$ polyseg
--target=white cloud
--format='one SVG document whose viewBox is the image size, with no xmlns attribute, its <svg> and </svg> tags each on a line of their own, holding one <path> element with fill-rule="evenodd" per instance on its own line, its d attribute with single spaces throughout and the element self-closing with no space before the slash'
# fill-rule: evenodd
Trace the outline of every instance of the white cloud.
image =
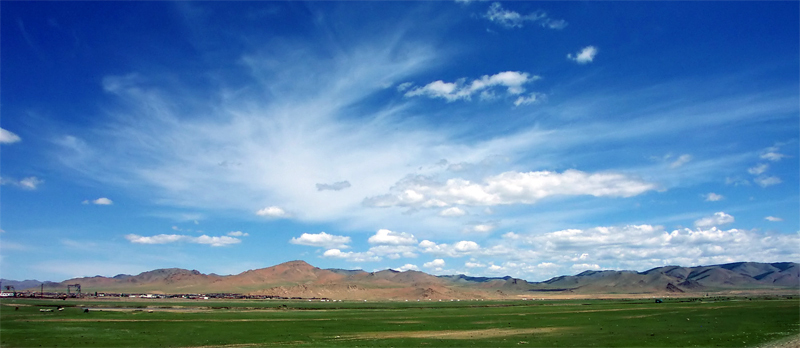
<svg viewBox="0 0 800 348">
<path fill-rule="evenodd" d="M 338 191 L 351 187 L 351 184 L 347 181 L 339 181 L 341 182 L 337 182 L 330 184 L 323 184 L 317 183 L 316 186 L 317 190 L 320 191 L 329 190 Z"/>
<path fill-rule="evenodd" d="M 494 2 L 483 17 L 502 26 L 508 28 L 521 28 L 527 22 L 538 24 L 543 27 L 551 29 L 562 29 L 567 26 L 567 22 L 563 20 L 557 20 L 549 18 L 545 12 L 541 11 L 534 12 L 527 15 L 522 15 L 514 11 L 504 9 L 500 3 Z"/>
<path fill-rule="evenodd" d="M 20 137 L 14 133 L 2 128 L 0 128 L 0 144 L 10 144 L 15 143 L 21 141 Z"/>
<path fill-rule="evenodd" d="M 675 161 L 670 164 L 670 168 L 678 168 L 691 161 L 692 160 L 692 156 L 688 154 L 684 154 L 680 156 L 675 160 Z"/>
<path fill-rule="evenodd" d="M 648 268 L 675 264 L 687 266 L 725 263 L 746 260 L 761 262 L 773 262 L 797 259 L 800 253 L 796 246 L 800 243 L 800 234 L 764 233 L 754 230 L 729 229 L 723 230 L 714 227 L 691 229 L 686 228 L 669 231 L 660 226 L 644 225 L 623 226 L 597 227 L 586 229 L 571 229 L 539 234 L 520 235 L 520 239 L 507 241 L 504 252 L 491 256 L 517 262 L 517 267 L 506 267 L 505 271 L 514 276 L 524 275 L 541 277 L 565 274 L 571 271 L 582 271 L 588 269 L 599 269 L 599 265 L 611 269 L 627 269 L 644 270 Z M 487 255 L 485 250 L 479 256 Z M 569 265 L 577 265 L 573 270 Z"/>
<path fill-rule="evenodd" d="M 202 236 L 191 238 L 190 242 L 194 243 L 203 244 L 207 244 L 213 246 L 225 246 L 242 242 L 240 239 L 227 236 L 214 236 L 200 235 Z"/>
<path fill-rule="evenodd" d="M 476 243 L 472 241 L 460 241 L 452 245 L 446 244 L 440 244 L 427 240 L 423 240 L 419 245 L 420 250 L 424 253 L 440 256 L 459 257 L 480 253 L 480 246 Z"/>
<path fill-rule="evenodd" d="M 248 235 L 250 234 L 239 231 L 232 231 L 227 233 L 228 236 L 237 237 L 250 236 Z"/>
<path fill-rule="evenodd" d="M 465 267 L 470 268 L 483 268 L 487 265 L 479 262 L 467 261 L 469 262 L 465 262 Z"/>
<path fill-rule="evenodd" d="M 196 237 L 186 235 L 168 234 L 161 234 L 153 236 L 142 236 L 134 234 L 129 234 L 124 237 L 132 243 L 141 244 L 163 244 L 179 242 L 184 242 L 210 245 L 215 247 L 226 246 L 242 242 L 239 239 L 227 236 L 210 236 L 204 235 Z"/>
<path fill-rule="evenodd" d="M 540 102 L 546 99 L 546 95 L 542 93 L 538 93 L 534 92 L 535 93 L 532 93 L 527 96 L 521 96 L 516 99 L 514 103 L 515 106 L 535 104 Z"/>
<path fill-rule="evenodd" d="M 443 259 L 434 259 L 433 261 L 427 262 L 423 264 L 423 267 L 427 268 L 431 268 L 440 269 L 444 267 L 446 263 Z"/>
<path fill-rule="evenodd" d="M 725 198 L 723 197 L 725 196 L 711 192 L 705 195 L 704 196 L 706 201 L 719 201 Z"/>
<path fill-rule="evenodd" d="M 309 246 L 326 248 L 327 249 L 344 249 L 348 248 L 347 244 L 351 242 L 351 238 L 347 236 L 341 236 L 328 234 L 324 232 L 321 232 L 317 234 L 303 233 L 299 238 L 293 237 L 289 242 L 292 244 Z"/>
<path fill-rule="evenodd" d="M 343 252 L 338 249 L 329 249 L 324 252 L 322 257 L 329 258 L 333 258 L 344 259 L 351 262 L 371 262 L 380 261 L 382 258 L 373 254 L 369 252 Z"/>
<path fill-rule="evenodd" d="M 763 187 L 766 187 L 774 185 L 779 184 L 783 181 L 782 180 L 776 176 L 764 176 L 753 179 L 757 184 Z"/>
<path fill-rule="evenodd" d="M 370 248 L 369 251 L 371 254 L 392 259 L 397 259 L 402 257 L 407 258 L 414 258 L 418 256 L 416 253 L 417 247 L 413 245 L 378 245 Z"/>
<path fill-rule="evenodd" d="M 752 174 L 753 175 L 759 175 L 765 172 L 769 168 L 768 164 L 763 164 L 763 163 L 753 167 L 752 167 L 748 169 L 748 173 Z"/>
<path fill-rule="evenodd" d="M 107 198 L 103 197 L 96 199 L 91 201 L 92 204 L 99 205 L 112 205 L 113 203 L 113 201 Z"/>
<path fill-rule="evenodd" d="M 770 216 L 768 216 L 764 219 L 773 222 L 778 222 L 783 221 L 783 219 L 778 217 Z"/>
<path fill-rule="evenodd" d="M 579 64 L 584 64 L 591 63 L 596 55 L 598 51 L 596 47 L 592 46 L 585 47 L 579 52 L 574 55 L 568 53 L 567 58 L 576 62 Z"/>
<path fill-rule="evenodd" d="M 452 207 L 442 210 L 439 214 L 440 216 L 447 217 L 456 217 L 465 215 L 466 213 L 464 210 L 457 207 Z"/>
<path fill-rule="evenodd" d="M 775 152 L 768 152 L 761 155 L 760 158 L 763 159 L 775 162 L 779 161 L 786 156 L 782 154 Z"/>
<path fill-rule="evenodd" d="M 21 180 L 20 180 L 19 184 L 24 188 L 33 190 L 37 188 L 43 181 L 35 177 L 28 177 Z"/>
<path fill-rule="evenodd" d="M 397 87 L 397 91 L 399 92 L 403 92 L 407 90 L 414 85 L 410 82 L 405 82 L 400 84 Z"/>
<path fill-rule="evenodd" d="M 694 224 L 697 227 L 702 228 L 706 228 L 710 227 L 723 225 L 728 224 L 734 222 L 734 217 L 730 215 L 723 212 L 717 212 L 711 216 L 705 217 L 695 221 Z"/>
<path fill-rule="evenodd" d="M 39 185 L 41 185 L 44 181 L 35 177 L 29 177 L 18 180 L 6 177 L 0 177 L 0 185 L 10 185 L 17 186 L 23 189 L 29 190 L 33 190 L 37 189 Z"/>
<path fill-rule="evenodd" d="M 492 92 L 493 88 L 498 87 L 505 87 L 507 95 L 521 95 L 525 90 L 524 85 L 540 79 L 540 77 L 523 72 L 509 71 L 498 73 L 494 75 L 485 75 L 466 84 L 466 79 L 460 79 L 454 82 L 445 82 L 440 80 L 432 82 L 422 87 L 418 87 L 411 89 L 405 93 L 405 97 L 426 96 L 432 98 L 441 98 L 450 102 L 458 100 L 469 100 L 476 94 L 484 92 Z M 482 99 L 494 99 L 485 94 Z"/>
<path fill-rule="evenodd" d="M 460 241 L 454 244 L 454 250 L 459 253 L 467 253 L 479 250 L 480 246 L 476 243 L 472 241 Z"/>
<path fill-rule="evenodd" d="M 595 264 L 590 264 L 584 263 L 582 264 L 576 264 L 572 265 L 572 269 L 580 271 L 585 270 L 600 270 L 601 268 L 599 265 Z"/>
<path fill-rule="evenodd" d="M 404 232 L 396 232 L 385 229 L 381 229 L 376 232 L 376 234 L 372 236 L 367 240 L 371 244 L 378 244 L 401 245 L 409 245 L 417 243 L 417 239 L 412 234 Z"/>
<path fill-rule="evenodd" d="M 496 224 L 492 223 L 477 223 L 470 225 L 465 228 L 464 232 L 468 232 L 487 233 L 492 231 L 497 228 Z"/>
<path fill-rule="evenodd" d="M 256 215 L 263 216 L 279 218 L 285 218 L 290 216 L 288 213 L 281 208 L 276 206 L 271 206 L 262 209 L 256 212 Z"/>
<path fill-rule="evenodd" d="M 413 270 L 418 271 L 419 269 L 416 265 L 410 264 L 406 264 L 398 268 L 393 268 L 393 269 L 398 271 L 403 272 L 410 270 Z"/>
<path fill-rule="evenodd" d="M 532 204 L 543 198 L 556 195 L 583 195 L 621 197 L 629 197 L 638 195 L 647 191 L 656 189 L 656 185 L 615 173 L 600 173 L 590 174 L 575 170 L 568 170 L 562 173 L 545 171 L 524 173 L 516 172 L 508 172 L 486 178 L 483 185 L 461 179 L 450 179 L 444 184 L 435 182 L 426 177 L 416 176 L 409 177 L 397 183 L 393 188 L 394 193 L 365 199 L 364 205 L 376 207 L 387 207 L 396 206 L 416 208 L 441 207 L 452 205 L 482 205 L 486 206 L 512 204 Z"/>
</svg>

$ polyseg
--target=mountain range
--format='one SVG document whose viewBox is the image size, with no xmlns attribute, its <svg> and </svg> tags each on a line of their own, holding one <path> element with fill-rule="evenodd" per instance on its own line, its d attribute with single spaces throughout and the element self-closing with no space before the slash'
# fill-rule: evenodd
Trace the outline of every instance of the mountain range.
<svg viewBox="0 0 800 348">
<path fill-rule="evenodd" d="M 643 272 L 629 271 L 586 271 L 576 275 L 556 277 L 542 282 L 533 282 L 511 277 L 494 278 L 459 275 L 436 276 L 413 270 L 401 272 L 393 270 L 370 272 L 361 270 L 321 269 L 302 261 L 289 261 L 275 266 L 247 271 L 239 274 L 224 276 L 177 268 L 159 269 L 134 275 L 121 274 L 113 277 L 96 276 L 70 279 L 62 282 L 44 282 L 45 291 L 64 292 L 68 284 L 81 284 L 84 293 L 96 292 L 154 293 L 177 294 L 200 293 L 236 293 L 267 296 L 344 299 L 426 299 L 534 297 L 545 294 L 669 294 L 742 290 L 800 290 L 800 264 L 792 262 L 766 263 L 744 262 L 692 267 L 668 266 L 654 268 Z M 12 284 L 18 291 L 24 289 L 39 290 L 42 282 L 1 280 L 4 287 Z"/>
</svg>

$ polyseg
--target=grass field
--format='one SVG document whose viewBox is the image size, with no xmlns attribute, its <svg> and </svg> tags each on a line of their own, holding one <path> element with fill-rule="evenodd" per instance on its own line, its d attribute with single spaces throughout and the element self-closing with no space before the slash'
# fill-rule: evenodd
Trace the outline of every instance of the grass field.
<svg viewBox="0 0 800 348">
<path fill-rule="evenodd" d="M 0 303 L 0 346 L 5 347 L 192 347 L 211 346 L 251 347 L 260 346 L 423 347 L 702 347 L 751 347 L 800 333 L 800 299 L 795 298 L 770 298 L 669 299 L 657 304 L 649 300 L 480 301 L 440 302 L 337 302 L 279 301 L 188 301 L 140 300 L 136 301 L 3 299 Z M 40 309 L 55 309 L 51 312 L 40 312 Z"/>
</svg>

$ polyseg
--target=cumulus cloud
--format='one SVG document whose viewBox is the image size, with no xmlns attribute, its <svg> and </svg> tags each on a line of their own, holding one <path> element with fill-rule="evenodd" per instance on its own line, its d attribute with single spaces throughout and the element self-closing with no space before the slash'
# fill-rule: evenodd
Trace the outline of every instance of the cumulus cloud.
<svg viewBox="0 0 800 348">
<path fill-rule="evenodd" d="M 20 137 L 14 133 L 2 128 L 0 128 L 0 144 L 10 144 L 15 143 L 21 141 Z"/>
<path fill-rule="evenodd" d="M 113 201 L 107 198 L 103 197 L 93 200 L 85 200 L 84 199 L 83 204 L 87 204 L 104 205 L 112 205 Z"/>
<path fill-rule="evenodd" d="M 227 233 L 228 236 L 237 237 L 250 236 L 248 235 L 250 234 L 239 231 L 232 231 Z"/>
<path fill-rule="evenodd" d="M 754 179 L 752 180 L 762 187 L 766 187 L 774 185 L 779 184 L 783 181 L 782 180 L 776 176 L 762 176 Z"/>
<path fill-rule="evenodd" d="M 443 259 L 434 259 L 433 261 L 427 262 L 423 264 L 423 267 L 428 268 L 440 269 L 444 267 L 446 263 Z"/>
<path fill-rule="evenodd" d="M 416 250 L 417 252 L 417 247 L 414 245 L 378 245 L 370 248 L 369 251 L 371 254 L 392 259 L 398 259 L 402 257 L 407 258 L 413 258 L 417 257 Z"/>
<path fill-rule="evenodd" d="M 403 232 L 396 232 L 385 229 L 381 229 L 376 232 L 376 234 L 372 236 L 367 240 L 371 244 L 377 244 L 400 245 L 407 245 L 416 244 L 417 240 L 414 235 L 409 233 Z"/>
<path fill-rule="evenodd" d="M 465 215 L 466 213 L 464 210 L 457 207 L 452 207 L 442 210 L 439 214 L 440 216 L 447 217 L 456 217 Z"/>
<path fill-rule="evenodd" d="M 584 64 L 591 63 L 596 55 L 598 51 L 596 47 L 592 46 L 585 47 L 579 52 L 575 54 L 568 54 L 567 57 L 570 60 L 574 61 L 579 64 Z"/>
<path fill-rule="evenodd" d="M 403 272 L 407 271 L 412 270 L 418 271 L 419 269 L 416 265 L 410 264 L 406 264 L 398 268 L 392 268 L 397 271 Z"/>
<path fill-rule="evenodd" d="M 538 24 L 543 27 L 551 29 L 562 29 L 567 26 L 567 22 L 563 20 L 550 19 L 545 12 L 541 11 L 534 12 L 527 15 L 521 15 L 520 13 L 513 11 L 504 9 L 500 3 L 496 2 L 491 4 L 488 10 L 483 16 L 490 21 L 507 28 L 522 28 L 526 22 L 534 24 Z"/>
<path fill-rule="evenodd" d="M 711 216 L 705 217 L 695 221 L 694 224 L 697 227 L 702 228 L 706 228 L 714 226 L 719 226 L 727 224 L 734 222 L 734 217 L 730 215 L 723 212 L 717 212 Z"/>
<path fill-rule="evenodd" d="M 539 234 L 524 235 L 518 240 L 514 240 L 503 254 L 512 260 L 522 260 L 518 266 L 527 268 L 530 274 L 547 274 L 554 275 L 570 271 L 562 265 L 581 265 L 576 271 L 595 269 L 581 264 L 618 268 L 643 270 L 648 268 L 673 264 L 686 265 L 714 264 L 748 260 L 762 262 L 772 262 L 800 257 L 800 251 L 796 247 L 800 241 L 800 234 L 763 233 L 753 230 L 730 229 L 724 230 L 714 227 L 691 229 L 685 228 L 668 231 L 661 226 L 645 225 L 627 225 L 623 226 L 597 227 L 586 229 L 571 229 Z M 520 274 L 525 273 L 518 268 L 508 270 Z M 548 263 L 539 266 L 535 263 Z"/>
<path fill-rule="evenodd" d="M 366 206 L 379 207 L 390 207 L 394 206 L 416 208 L 444 207 L 454 205 L 487 206 L 513 204 L 532 204 L 546 197 L 558 195 L 583 195 L 619 197 L 632 197 L 656 189 L 656 185 L 620 174 L 612 173 L 598 173 L 590 174 L 576 170 L 568 170 L 562 173 L 544 171 L 523 173 L 519 172 L 508 172 L 486 178 L 483 184 L 473 183 L 463 179 L 449 179 L 443 184 L 422 176 L 410 176 L 397 183 L 393 188 L 393 193 L 368 198 L 363 201 Z"/>
<path fill-rule="evenodd" d="M 179 242 L 183 242 L 208 245 L 216 247 L 225 246 L 240 243 L 240 239 L 227 236 L 210 236 L 204 235 L 197 237 L 185 235 L 169 234 L 162 234 L 151 236 L 142 236 L 134 234 L 129 234 L 124 237 L 132 243 L 141 244 L 165 244 Z"/>
<path fill-rule="evenodd" d="M 382 258 L 373 254 L 370 252 L 343 252 L 338 249 L 329 249 L 323 253 L 322 257 L 327 258 L 334 258 L 343 259 L 347 261 L 354 262 L 371 262 L 380 261 Z"/>
<path fill-rule="evenodd" d="M 351 238 L 347 236 L 341 236 L 328 234 L 324 232 L 321 232 L 316 234 L 304 233 L 299 237 L 293 237 L 289 242 L 292 244 L 309 246 L 326 248 L 327 249 L 344 249 L 349 248 L 347 244 L 351 242 Z"/>
<path fill-rule="evenodd" d="M 778 217 L 771 216 L 767 216 L 766 218 L 765 216 L 765 220 L 773 222 L 778 222 L 783 221 L 783 219 Z"/>
<path fill-rule="evenodd" d="M 341 182 L 337 182 L 330 184 L 322 184 L 318 183 L 317 182 L 316 187 L 318 191 L 322 191 L 329 190 L 338 191 L 351 187 L 351 184 L 347 181 L 339 181 Z"/>
<path fill-rule="evenodd" d="M 706 201 L 719 201 L 725 198 L 723 197 L 725 196 L 711 192 L 705 195 L 704 194 L 705 200 Z"/>
<path fill-rule="evenodd" d="M 438 244 L 429 240 L 424 240 L 418 244 L 419 248 L 423 253 L 439 256 L 460 257 L 479 253 L 481 249 L 480 245 L 472 241 L 460 241 L 451 245 L 446 243 Z"/>
<path fill-rule="evenodd" d="M 441 98 L 451 102 L 458 100 L 470 100 L 474 95 L 485 92 L 492 93 L 495 87 L 505 88 L 507 95 L 521 95 L 525 90 L 524 85 L 540 79 L 540 77 L 525 72 L 507 71 L 491 75 L 485 75 L 468 83 L 467 84 L 466 79 L 460 79 L 454 82 L 445 82 L 440 80 L 432 82 L 424 86 L 410 89 L 404 94 L 406 97 L 425 96 L 432 98 Z M 484 94 L 482 99 L 493 99 L 490 94 Z"/>
<path fill-rule="evenodd" d="M 269 217 L 280 218 L 285 218 L 290 216 L 288 213 L 281 208 L 276 206 L 271 206 L 262 209 L 256 212 L 256 215 Z"/>
</svg>

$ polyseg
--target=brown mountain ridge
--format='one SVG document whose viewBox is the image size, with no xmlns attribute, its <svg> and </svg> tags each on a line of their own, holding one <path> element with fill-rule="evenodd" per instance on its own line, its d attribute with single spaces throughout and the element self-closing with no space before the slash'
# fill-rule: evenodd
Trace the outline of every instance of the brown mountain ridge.
<svg viewBox="0 0 800 348">
<path fill-rule="evenodd" d="M 792 262 L 765 263 L 745 262 L 693 267 L 667 266 L 654 268 L 643 272 L 606 270 L 602 271 L 586 271 L 576 275 L 555 277 L 542 282 L 531 282 L 511 277 L 494 278 L 459 275 L 434 276 L 423 272 L 386 270 L 375 272 L 359 270 L 322 269 L 301 261 L 289 261 L 275 266 L 247 271 L 234 275 L 223 276 L 178 268 L 159 269 L 134 275 L 100 276 L 68 279 L 60 283 L 45 282 L 46 291 L 63 291 L 67 284 L 81 284 L 84 293 L 95 292 L 153 293 L 174 294 L 203 293 L 234 293 L 288 297 L 347 299 L 413 299 L 504 298 L 533 297 L 556 294 L 668 294 L 741 290 L 800 290 L 800 264 Z"/>
</svg>

